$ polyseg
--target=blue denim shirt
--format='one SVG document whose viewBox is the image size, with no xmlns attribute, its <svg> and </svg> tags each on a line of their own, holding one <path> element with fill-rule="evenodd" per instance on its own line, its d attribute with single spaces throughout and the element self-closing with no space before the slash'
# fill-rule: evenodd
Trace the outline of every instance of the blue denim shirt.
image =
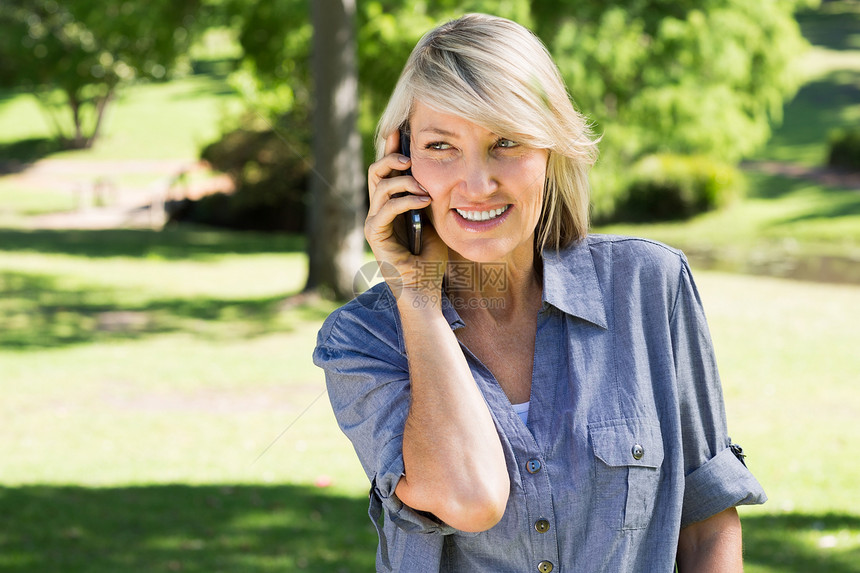
<svg viewBox="0 0 860 573">
<path fill-rule="evenodd" d="M 593 235 L 564 250 L 543 254 L 543 304 L 538 316 L 530 407 L 527 425 L 518 416 L 490 371 L 463 346 L 470 369 L 488 404 L 503 445 L 512 487 L 504 516 L 494 528 L 477 534 L 458 531 L 402 504 L 393 491 L 403 473 L 402 435 L 410 401 L 409 368 L 395 301 L 384 283 L 334 312 L 322 326 L 314 356 L 315 363 L 325 369 L 329 397 L 339 425 L 352 442 L 371 483 L 370 514 L 379 531 L 377 570 L 415 573 L 449 571 L 500 573 L 540 571 L 567 572 L 669 572 L 673 570 L 680 528 L 737 505 L 765 503 L 766 497 L 759 483 L 731 451 L 719 378 L 703 308 L 684 255 L 652 241 Z M 448 304 L 442 309 L 453 330 L 465 324 Z"/>
</svg>

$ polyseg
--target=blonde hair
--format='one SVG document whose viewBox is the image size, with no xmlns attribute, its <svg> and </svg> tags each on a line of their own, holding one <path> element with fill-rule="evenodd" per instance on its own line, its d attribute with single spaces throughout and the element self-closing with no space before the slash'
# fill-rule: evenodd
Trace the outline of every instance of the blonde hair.
<svg viewBox="0 0 860 573">
<path fill-rule="evenodd" d="M 469 14 L 431 30 L 417 44 L 410 56 L 377 127 L 377 157 L 383 156 L 385 138 L 408 122 L 416 101 L 420 101 L 442 112 L 462 117 L 495 133 L 528 146 L 550 150 L 542 212 L 536 234 L 536 247 L 539 251 L 549 246 L 558 249 L 586 236 L 588 229 L 589 194 L 588 171 L 596 159 L 596 142 L 586 119 L 574 109 L 558 69 L 542 42 L 529 30 L 510 20 L 482 14 Z"/>
</svg>

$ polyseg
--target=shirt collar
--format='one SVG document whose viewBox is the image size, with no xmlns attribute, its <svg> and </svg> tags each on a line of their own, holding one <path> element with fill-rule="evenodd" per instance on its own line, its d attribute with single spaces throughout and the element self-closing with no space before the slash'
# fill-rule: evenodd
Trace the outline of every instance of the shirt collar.
<svg viewBox="0 0 860 573">
<path fill-rule="evenodd" d="M 561 251 L 544 251 L 543 256 L 543 301 L 566 313 L 583 319 L 608 330 L 608 324 L 604 302 L 592 253 L 587 240 L 582 240 Z"/>
<path fill-rule="evenodd" d="M 446 292 L 443 289 L 442 294 L 442 312 L 453 331 L 454 330 L 465 326 L 465 322 L 461 318 L 451 302 Z"/>
</svg>

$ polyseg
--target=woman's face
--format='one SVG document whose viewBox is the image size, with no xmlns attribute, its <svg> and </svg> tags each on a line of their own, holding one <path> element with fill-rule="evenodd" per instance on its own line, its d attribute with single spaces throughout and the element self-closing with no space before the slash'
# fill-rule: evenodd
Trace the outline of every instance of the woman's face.
<svg viewBox="0 0 860 573">
<path fill-rule="evenodd" d="M 463 118 L 435 110 L 417 101 L 410 120 L 412 168 L 413 177 L 427 190 L 432 199 L 429 209 L 432 222 L 440 237 L 449 248 L 468 260 L 480 262 L 493 262 L 533 256 L 534 233 L 540 216 L 548 156 L 547 150 L 530 148 L 495 134 Z"/>
</svg>

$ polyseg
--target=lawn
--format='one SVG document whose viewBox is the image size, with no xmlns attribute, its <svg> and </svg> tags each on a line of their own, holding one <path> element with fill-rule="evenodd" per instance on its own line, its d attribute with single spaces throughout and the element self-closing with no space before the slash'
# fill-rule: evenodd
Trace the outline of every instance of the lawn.
<svg viewBox="0 0 860 573">
<path fill-rule="evenodd" d="M 322 565 L 327 570 L 372 570 L 374 533 L 361 499 L 366 482 L 347 442 L 337 430 L 323 394 L 323 379 L 309 361 L 317 328 L 333 304 L 314 300 L 283 306 L 284 299 L 302 288 L 305 272 L 301 241 L 290 238 L 192 231 L 164 232 L 0 232 L 4 251 L 0 257 L 0 386 L 2 419 L 0 485 L 0 571 L 289 571 Z"/>
<path fill-rule="evenodd" d="M 241 98 L 227 86 L 223 78 L 206 75 L 193 75 L 166 83 L 139 83 L 120 89 L 117 98 L 108 109 L 102 136 L 91 150 L 60 152 L 50 140 L 52 133 L 49 120 L 34 98 L 22 91 L 3 91 L 0 97 L 0 159 L 36 159 L 49 154 L 56 159 L 114 160 L 121 159 L 197 159 L 201 146 L 214 140 L 220 134 L 222 118 L 232 118 L 241 108 Z M 60 117 L 69 113 L 64 109 Z"/>
<path fill-rule="evenodd" d="M 375 534 L 366 517 L 366 481 L 349 445 L 337 429 L 325 399 L 322 374 L 309 362 L 316 331 L 333 304 L 315 299 L 285 306 L 281 302 L 302 287 L 305 271 L 300 240 L 191 230 L 158 233 L 141 231 L 33 232 L 1 231 L 0 288 L 2 431 L 0 449 L 11 463 L 0 465 L 0 514 L 13 517 L 0 524 L 0 570 L 9 571 L 291 571 L 320 566 L 333 571 L 372 571 Z M 746 447 L 749 463 L 772 498 L 763 508 L 743 508 L 749 572 L 856 571 L 860 551 L 860 503 L 853 489 L 860 462 L 850 454 L 860 397 L 853 380 L 860 371 L 855 316 L 848 309 L 860 309 L 860 288 L 702 271 L 696 273 L 710 319 L 723 376 L 732 436 Z"/>
<path fill-rule="evenodd" d="M 376 534 L 367 517 L 367 483 L 350 445 L 338 431 L 325 396 L 323 376 L 309 360 L 316 332 L 334 303 L 296 296 L 305 281 L 304 241 L 297 237 L 232 233 L 205 229 L 81 231 L 25 230 L 19 223 L 31 214 L 74 208 L 68 196 L 51 189 L 19 189 L 0 176 L 0 214 L 15 224 L 0 229 L 0 452 L 0 570 L 18 573 L 57 571 L 79 573 L 338 571 L 373 572 Z M 860 301 L 860 193 L 796 179 L 751 172 L 748 198 L 728 210 L 681 223 L 600 229 L 657 238 L 688 249 L 708 315 L 722 375 L 732 436 L 748 453 L 747 461 L 771 497 L 766 506 L 742 509 L 747 573 L 860 573 L 860 500 L 856 485 L 860 462 L 856 455 L 860 335 L 856 323 Z M 170 84 L 141 84 L 125 91 L 110 115 L 105 140 L 91 151 L 55 153 L 39 114 L 25 93 L 0 93 L 0 156 L 28 159 L 48 156 L 67 160 L 194 159 L 199 144 L 216 136 L 220 114 L 238 103 L 221 79 L 194 75 Z M 825 32 L 837 22 L 856 22 L 855 2 L 828 2 L 827 12 L 805 19 L 804 32 L 819 44 L 807 61 L 811 81 L 786 108 L 786 120 L 760 158 L 819 164 L 828 128 L 860 116 L 853 90 L 860 89 L 856 27 L 846 25 L 838 35 Z"/>
</svg>

